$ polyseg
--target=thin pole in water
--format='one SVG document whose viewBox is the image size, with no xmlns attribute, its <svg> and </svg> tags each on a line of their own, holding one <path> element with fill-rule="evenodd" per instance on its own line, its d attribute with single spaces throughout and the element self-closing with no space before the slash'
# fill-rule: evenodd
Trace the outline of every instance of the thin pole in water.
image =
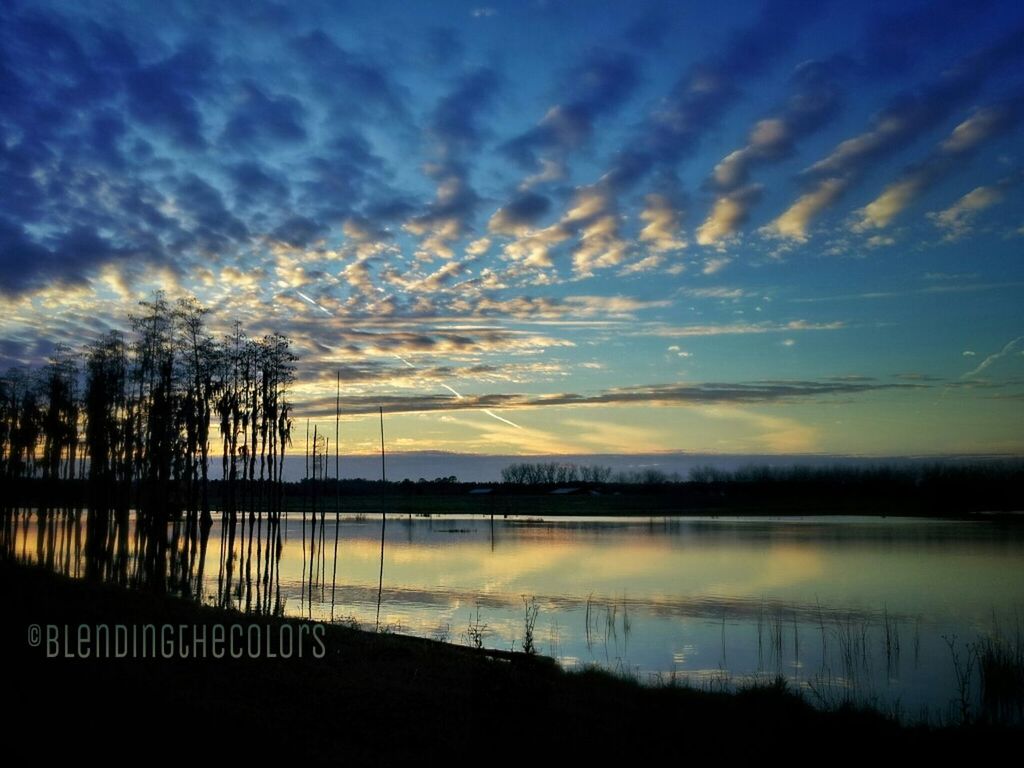
<svg viewBox="0 0 1024 768">
<path fill-rule="evenodd" d="M 380 419 L 381 443 L 382 475 L 381 509 L 382 515 L 381 537 L 380 568 L 377 603 L 376 624 L 376 630 L 379 631 L 379 618 L 381 602 L 384 561 L 385 536 L 386 520 L 386 511 L 383 502 L 384 490 L 386 486 L 385 453 L 383 412 L 382 407 L 379 407 Z"/>
<path fill-rule="evenodd" d="M 311 454 L 312 480 L 311 525 L 310 536 L 308 598 L 307 603 L 308 615 L 311 619 L 314 584 L 314 566 L 318 563 L 316 551 L 317 521 L 317 494 L 316 490 L 317 478 L 317 459 L 318 425 L 314 425 L 312 449 Z"/>
<path fill-rule="evenodd" d="M 302 514 L 302 553 L 303 559 L 302 582 L 302 589 L 300 593 L 300 610 L 302 609 L 305 596 L 306 576 L 306 510 L 307 502 L 306 495 L 308 486 L 309 474 L 309 420 L 307 417 L 305 441 L 305 458 L 304 479 L 301 490 Z"/>
<path fill-rule="evenodd" d="M 337 564 L 340 521 L 340 443 L 339 439 L 340 431 L 340 369 L 337 373 L 336 408 L 335 455 L 335 491 L 335 514 L 336 522 L 333 559 L 331 614 L 331 621 L 334 621 Z"/>
</svg>

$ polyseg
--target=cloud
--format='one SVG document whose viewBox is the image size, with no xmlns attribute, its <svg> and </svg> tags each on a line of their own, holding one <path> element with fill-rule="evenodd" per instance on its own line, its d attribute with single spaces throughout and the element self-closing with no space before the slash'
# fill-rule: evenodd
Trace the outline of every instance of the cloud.
<svg viewBox="0 0 1024 768">
<path fill-rule="evenodd" d="M 126 82 L 127 105 L 134 119 L 159 131 L 184 149 L 201 151 L 206 145 L 204 120 L 199 105 L 199 99 L 211 86 L 210 73 L 217 70 L 217 63 L 212 53 L 203 46 L 194 44 L 183 48 L 171 56 L 138 69 L 128 74 Z"/>
<path fill-rule="evenodd" d="M 728 257 L 714 257 L 705 260 L 702 270 L 702 274 L 709 275 L 716 274 L 721 271 L 732 262 L 732 258 Z"/>
<path fill-rule="evenodd" d="M 558 223 L 539 230 L 529 230 L 503 246 L 502 252 L 508 258 L 521 263 L 528 268 L 537 269 L 549 268 L 555 266 L 551 257 L 551 252 L 555 247 L 569 239 L 573 234 L 572 230 L 562 224 Z"/>
<path fill-rule="evenodd" d="M 571 251 L 573 270 L 577 277 L 589 277 L 595 270 L 621 265 L 631 253 L 629 243 L 621 236 L 619 215 L 614 199 L 609 190 L 600 185 L 590 185 L 576 189 L 569 205 L 569 209 L 558 222 L 539 230 L 532 229 L 515 221 L 523 215 L 516 216 L 502 208 L 492 221 L 492 232 L 498 226 L 502 231 L 515 234 L 516 239 L 502 247 L 504 254 L 528 267 L 542 269 L 554 266 L 551 256 L 552 249 L 571 238 L 577 238 L 577 243 Z M 539 205 L 531 202 L 531 196 L 517 198 L 530 203 L 524 207 L 538 209 Z"/>
<path fill-rule="evenodd" d="M 633 254 L 628 242 L 620 235 L 617 197 L 657 169 L 661 188 L 676 188 L 675 168 L 682 159 L 695 150 L 699 142 L 741 94 L 737 83 L 770 67 L 824 4 L 816 4 L 812 10 L 796 0 L 767 0 L 753 23 L 733 34 L 721 55 L 704 58 L 687 69 L 614 157 L 598 182 L 577 189 L 568 211 L 557 225 L 547 228 L 543 235 L 531 232 L 505 247 L 505 254 L 539 268 L 552 266 L 550 248 L 572 236 L 580 237 L 572 253 L 573 270 L 577 278 L 591 277 L 596 270 L 623 265 Z M 532 154 L 538 146 L 563 148 L 577 145 L 588 133 L 590 124 L 572 120 L 573 114 L 561 108 L 549 113 L 550 124 L 543 131 L 524 134 L 518 143 L 506 148 L 522 162 L 543 166 L 545 176 L 557 177 L 563 173 L 557 160 Z M 646 242 L 656 244 L 655 253 L 648 253 L 624 272 L 641 271 L 659 266 L 661 252 L 675 249 L 679 240 L 666 232 L 682 217 L 677 197 L 658 191 L 654 207 L 646 209 L 655 222 Z M 601 94 L 593 103 L 614 103 L 626 91 L 618 84 L 622 78 L 594 77 L 592 94 Z M 591 203 L 585 216 L 580 213 L 581 201 Z M 621 63 L 607 69 L 622 69 Z M 592 207 L 599 203 L 600 213 Z"/>
<path fill-rule="evenodd" d="M 831 178 L 819 182 L 813 190 L 801 196 L 781 215 L 762 229 L 763 233 L 802 242 L 807 240 L 811 222 L 826 209 L 840 199 L 849 186 L 849 182 L 841 178 Z"/>
<path fill-rule="evenodd" d="M 421 278 L 405 280 L 395 273 L 391 277 L 392 281 L 402 285 L 404 290 L 431 294 L 450 289 L 455 280 L 466 273 L 469 262 L 455 261 L 449 261 L 433 272 Z"/>
<path fill-rule="evenodd" d="M 830 122 L 842 105 L 841 83 L 852 73 L 877 77 L 891 76 L 908 65 L 905 53 L 908 40 L 919 40 L 923 46 L 948 38 L 966 9 L 958 2 L 942 2 L 929 7 L 877 17 L 868 27 L 863 46 L 870 52 L 858 63 L 851 56 L 837 55 L 827 60 L 807 62 L 798 66 L 791 78 L 789 96 L 783 107 L 757 122 L 751 131 L 746 145 L 732 152 L 716 165 L 707 185 L 727 194 L 718 199 L 705 224 L 705 244 L 714 244 L 729 237 L 747 220 L 750 208 L 760 200 L 759 195 L 743 194 L 749 187 L 750 172 L 756 167 L 778 162 L 792 156 L 797 141 L 815 132 Z M 801 198 L 797 205 L 775 223 L 774 234 L 800 239 L 805 239 L 810 220 L 839 196 L 837 183 L 829 183 Z M 969 15 L 977 15 L 976 7 Z"/>
<path fill-rule="evenodd" d="M 562 165 L 568 152 L 579 148 L 591 139 L 596 119 L 619 108 L 632 93 L 638 82 L 637 64 L 633 56 L 604 50 L 590 53 L 585 61 L 571 71 L 565 89 L 573 94 L 573 100 L 553 105 L 536 126 L 505 142 L 501 148 L 504 153 L 524 168 L 535 172 L 545 162 Z"/>
<path fill-rule="evenodd" d="M 385 221 L 396 221 L 408 215 L 413 210 L 413 202 L 403 199 L 386 185 L 383 179 L 388 173 L 387 165 L 376 153 L 366 137 L 354 129 L 349 128 L 318 149 L 316 153 L 308 156 L 294 173 L 298 204 L 307 212 L 314 211 L 322 219 L 343 220 L 358 214 L 365 219 L 375 219 L 374 227 L 380 229 Z"/>
<path fill-rule="evenodd" d="M 428 164 L 424 170 L 437 184 L 435 199 L 419 214 L 405 223 L 406 230 L 423 238 L 420 245 L 420 256 L 427 259 L 438 257 L 450 259 L 455 255 L 449 243 L 464 236 L 469 230 L 480 199 L 469 180 L 470 170 L 466 161 L 467 154 L 479 146 L 483 133 L 479 118 L 494 101 L 499 78 L 491 69 L 481 68 L 462 77 L 453 89 L 438 102 L 430 119 L 427 131 L 434 142 L 437 161 Z"/>
<path fill-rule="evenodd" d="M 647 385 L 612 388 L 595 394 L 557 393 L 536 395 L 506 394 L 465 395 L 454 401 L 449 394 L 342 396 L 342 410 L 351 414 L 374 413 L 382 406 L 386 412 L 424 412 L 444 410 L 487 409 L 525 409 L 574 406 L 617 405 L 672 406 L 727 404 L 748 405 L 798 401 L 890 390 L 916 390 L 929 386 L 921 383 L 889 383 L 795 380 L 791 381 L 760 381 L 741 383 L 682 383 Z M 298 405 L 313 417 L 334 413 L 334 398 L 320 400 Z"/>
<path fill-rule="evenodd" d="M 772 115 L 758 121 L 751 130 L 746 145 L 732 152 L 716 165 L 707 184 L 720 192 L 711 211 L 698 231 L 697 242 L 703 245 L 715 245 L 733 236 L 748 219 L 750 210 L 762 197 L 760 185 L 749 183 L 750 172 L 755 168 L 780 161 L 792 155 L 797 141 L 821 128 L 838 112 L 840 102 L 839 85 L 841 77 L 849 67 L 846 59 L 837 57 L 828 61 L 807 62 L 798 67 L 791 78 L 790 93 L 786 104 Z"/>
<path fill-rule="evenodd" d="M 902 290 L 877 291 L 814 297 L 797 297 L 789 300 L 795 303 L 814 303 L 853 300 L 870 300 L 900 298 L 914 295 L 927 294 L 954 293 L 968 293 L 995 290 L 1014 289 L 1024 285 L 1024 281 L 1001 281 L 997 282 L 982 283 L 976 282 L 928 285 L 924 287 Z M 969 279 L 977 276 L 973 275 L 966 275 L 962 278 Z"/>
<path fill-rule="evenodd" d="M 436 195 L 425 211 L 406 222 L 405 230 L 422 238 L 418 255 L 428 260 L 437 257 L 449 259 L 455 255 L 450 243 L 463 237 L 469 230 L 470 222 L 477 208 L 480 198 L 468 181 L 468 173 L 465 167 L 456 163 L 447 163 L 443 165 L 430 167 L 427 172 L 437 183 Z"/>
<path fill-rule="evenodd" d="M 762 189 L 760 185 L 753 184 L 735 190 L 717 199 L 709 214 L 697 231 L 696 239 L 699 245 L 715 245 L 734 235 L 747 220 L 750 207 L 762 197 Z"/>
<path fill-rule="evenodd" d="M 221 193 L 218 189 L 194 173 L 187 173 L 177 181 L 174 202 L 183 214 L 191 236 L 192 243 L 201 250 L 212 254 L 221 253 L 228 249 L 233 242 L 237 243 L 248 238 L 249 234 L 246 225 L 228 210 Z"/>
<path fill-rule="evenodd" d="M 328 233 L 329 228 L 325 225 L 307 217 L 295 215 L 288 219 L 273 230 L 271 237 L 288 245 L 301 248 L 307 246 Z"/>
<path fill-rule="evenodd" d="M 594 375 L 609 383 L 635 363 L 689 368 L 694 360 L 714 361 L 703 347 L 685 362 L 691 336 L 754 335 L 765 349 L 806 332 L 850 327 L 818 314 L 804 321 L 759 323 L 746 299 L 753 289 L 718 286 L 730 268 L 746 281 L 771 271 L 757 245 L 683 259 L 688 240 L 722 248 L 755 208 L 761 171 L 796 152 L 805 136 L 839 108 L 835 82 L 851 77 L 837 60 L 797 67 L 789 86 L 764 76 L 777 64 L 784 79 L 801 56 L 819 55 L 838 39 L 856 39 L 830 19 L 808 48 L 796 42 L 817 7 L 791 0 L 717 15 L 723 26 L 701 32 L 686 29 L 686 16 L 624 7 L 562 48 L 545 44 L 552 18 L 569 19 L 576 11 L 526 8 L 471 28 L 466 7 L 428 40 L 421 25 L 379 14 L 351 14 L 326 4 L 311 17 L 287 8 L 243 3 L 229 20 L 197 4 L 156 7 L 145 22 L 110 5 L 5 5 L 0 33 L 0 289 L 15 308 L 0 322 L 0 334 L 32 355 L 53 337 L 72 338 L 114 327 L 124 308 L 155 287 L 198 293 L 220 325 L 238 316 L 255 334 L 279 329 L 295 339 L 305 374 L 342 367 L 355 395 L 414 394 L 437 385 L 446 366 L 485 382 L 504 381 L 526 403 L 545 390 L 574 402 L 612 394 L 580 389 Z M 720 169 L 706 189 L 722 202 L 690 223 L 692 203 L 680 187 L 710 170 L 684 165 L 720 132 Z M 698 396 L 657 391 L 613 395 L 668 403 Z M 397 353 L 425 366 L 413 375 L 386 366 Z M 590 368 L 612 344 L 624 347 L 599 375 Z M 698 53 L 675 43 L 677 34 L 704 35 Z M 991 36 L 995 21 L 964 32 L 963 41 Z M 694 276 L 692 292 L 676 292 L 684 264 Z M 314 377 L 302 392 L 303 401 L 330 387 Z M 744 103 L 746 124 L 727 123 L 728 111 Z M 683 323 L 679 302 L 698 304 Z M 526 48 L 499 44 L 528 35 Z M 976 141 L 962 131 L 950 146 Z M 748 258 L 756 273 L 734 268 Z M 550 87 L 562 67 L 565 83 Z M 941 51 L 920 60 L 941 62 Z"/>
<path fill-rule="evenodd" d="M 739 82 L 765 71 L 790 47 L 799 33 L 828 3 L 809 5 L 793 0 L 767 0 L 754 21 L 733 35 L 721 54 L 700 60 L 680 76 L 670 92 L 645 120 L 638 132 L 618 154 L 602 181 L 617 192 L 634 185 L 657 167 L 672 169 L 686 156 L 693 152 L 707 131 L 712 130 L 725 112 L 740 96 Z"/>
<path fill-rule="evenodd" d="M 443 159 L 456 156 L 479 147 L 484 134 L 479 120 L 486 109 L 495 99 L 500 83 L 499 77 L 493 69 L 484 67 L 473 71 L 461 78 L 454 89 L 439 100 L 429 120 L 428 131 L 436 143 L 439 154 Z"/>
<path fill-rule="evenodd" d="M 288 181 L 272 169 L 255 160 L 245 160 L 231 166 L 226 169 L 233 186 L 236 204 L 244 208 L 260 205 L 277 208 L 286 207 L 292 194 Z"/>
<path fill-rule="evenodd" d="M 24 228 L 0 215 L 0 293 L 14 295 L 46 285 L 67 286 L 86 283 L 90 273 L 103 265 L 132 258 L 151 269 L 155 268 L 164 256 L 160 249 L 141 250 L 117 244 L 90 227 L 79 225 L 41 243 L 29 235 Z M 171 273 L 163 273 L 167 280 L 174 279 Z"/>
<path fill-rule="evenodd" d="M 1002 202 L 1010 190 L 1024 181 L 1024 170 L 1018 172 L 1002 179 L 994 185 L 980 186 L 975 188 L 961 197 L 950 206 L 940 211 L 930 212 L 926 215 L 933 224 L 944 232 L 944 240 L 955 240 L 972 233 L 974 221 L 980 212 Z"/>
<path fill-rule="evenodd" d="M 1019 103 L 1007 103 L 977 110 L 971 117 L 957 125 L 949 136 L 922 162 L 905 170 L 898 180 L 888 185 L 876 199 L 857 212 L 858 219 L 852 224 L 852 229 L 859 232 L 887 227 L 895 217 L 914 201 L 926 190 L 952 171 L 984 143 L 1012 128 L 1020 109 Z"/>
<path fill-rule="evenodd" d="M 610 196 L 592 187 L 578 192 L 575 200 L 576 206 L 567 213 L 566 220 L 577 228 L 580 240 L 572 253 L 573 270 L 576 275 L 582 277 L 591 276 L 596 269 L 615 266 L 623 263 L 628 255 L 629 244 L 620 236 L 618 213 Z"/>
<path fill-rule="evenodd" d="M 652 193 L 645 196 L 643 209 L 639 215 L 645 225 L 638 234 L 638 241 L 656 253 L 664 253 L 676 251 L 686 247 L 686 241 L 681 236 L 679 207 L 667 195 Z"/>
<path fill-rule="evenodd" d="M 228 145 L 246 147 L 271 147 L 278 143 L 292 143 L 306 140 L 307 134 L 304 125 L 306 110 L 297 98 L 287 95 L 267 95 L 252 81 L 243 81 L 240 86 L 235 106 L 224 130 L 222 138 Z"/>
<path fill-rule="evenodd" d="M 1000 351 L 987 356 L 979 365 L 970 371 L 964 374 L 961 378 L 965 379 L 974 377 L 981 373 L 1000 360 L 1012 354 L 1019 349 L 1024 348 L 1024 335 L 1008 341 Z"/>
<path fill-rule="evenodd" d="M 582 295 L 570 295 L 563 297 L 532 297 L 526 296 L 504 299 L 481 298 L 471 306 L 473 311 L 485 317 L 496 316 L 522 320 L 533 319 L 550 320 L 598 317 L 602 318 L 631 319 L 639 311 L 671 306 L 671 301 L 663 299 L 639 299 L 620 295 L 604 296 Z"/>
<path fill-rule="evenodd" d="M 844 329 L 848 325 L 839 321 L 820 323 L 812 323 L 801 319 L 782 323 L 743 323 L 708 325 L 673 326 L 669 325 L 654 326 L 648 329 L 637 331 L 635 335 L 677 338 L 729 335 L 743 335 L 792 332 L 797 331 L 827 331 Z"/>
<path fill-rule="evenodd" d="M 699 298 L 728 299 L 732 300 L 751 296 L 749 292 L 741 288 L 721 287 L 695 288 L 689 288 L 682 291 L 685 295 Z"/>
<path fill-rule="evenodd" d="M 902 148 L 936 125 L 967 99 L 971 98 L 993 73 L 1019 59 L 1024 53 L 1024 28 L 1015 30 L 984 50 L 961 60 L 938 79 L 911 93 L 902 94 L 877 116 L 868 130 L 837 145 L 826 157 L 810 166 L 803 174 L 811 188 L 763 230 L 767 234 L 799 241 L 807 240 L 811 223 L 826 209 L 834 205 L 853 184 L 876 162 Z"/>
<path fill-rule="evenodd" d="M 536 222 L 550 210 L 551 202 L 549 198 L 533 192 L 526 192 L 518 195 L 494 213 L 489 221 L 488 229 L 496 234 L 515 235 L 524 234 L 530 230 Z"/>
<path fill-rule="evenodd" d="M 814 61 L 801 64 L 792 75 L 789 96 L 785 105 L 771 116 L 758 121 L 750 132 L 746 145 L 732 152 L 715 166 L 710 182 L 718 189 L 727 193 L 747 184 L 752 168 L 786 158 L 792 154 L 795 142 L 819 129 L 837 113 L 840 101 L 839 86 L 842 76 L 849 67 L 846 59 L 838 57 L 827 61 Z"/>
<path fill-rule="evenodd" d="M 292 38 L 288 46 L 303 65 L 300 71 L 307 79 L 312 91 L 324 98 L 335 116 L 346 123 L 353 119 L 364 121 L 387 117 L 405 127 L 410 121 L 407 94 L 394 80 L 388 69 L 369 55 L 350 51 L 341 47 L 332 36 L 321 29 Z"/>
<path fill-rule="evenodd" d="M 52 271 L 56 271 L 56 264 L 52 253 L 34 241 L 19 224 L 0 216 L 0 292 L 11 294 L 18 293 L 33 285 Z"/>
</svg>

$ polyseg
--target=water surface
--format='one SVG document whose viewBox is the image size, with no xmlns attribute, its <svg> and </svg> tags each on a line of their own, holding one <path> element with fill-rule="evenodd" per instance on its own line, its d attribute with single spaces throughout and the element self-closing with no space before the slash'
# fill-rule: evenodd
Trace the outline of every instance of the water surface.
<svg viewBox="0 0 1024 768">
<path fill-rule="evenodd" d="M 379 625 L 384 630 L 506 649 L 521 649 L 526 642 L 570 668 L 594 664 L 650 682 L 674 680 L 717 689 L 782 675 L 820 705 L 833 705 L 850 698 L 901 713 L 907 719 L 947 720 L 960 708 L 954 652 L 963 658 L 980 635 L 1019 635 L 1024 597 L 1024 531 L 987 522 L 864 517 L 603 519 L 599 518 L 505 519 L 388 517 Z M 376 626 L 381 538 L 380 518 L 326 520 L 316 527 L 293 512 L 278 528 L 242 523 L 232 538 L 215 519 L 204 557 L 191 557 L 189 588 L 199 600 L 239 608 Z M 74 573 L 82 570 L 70 535 L 57 532 L 55 563 Z M 36 560 L 42 552 L 35 523 L 25 521 L 19 539 L 20 557 Z M 531 632 L 526 623 L 532 609 L 535 617 Z M 978 680 L 969 694 L 977 699 Z"/>
</svg>

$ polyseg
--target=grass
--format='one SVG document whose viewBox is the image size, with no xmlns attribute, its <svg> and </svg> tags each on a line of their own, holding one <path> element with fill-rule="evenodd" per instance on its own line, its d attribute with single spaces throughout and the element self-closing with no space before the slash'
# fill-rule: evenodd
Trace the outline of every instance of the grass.
<svg viewBox="0 0 1024 768">
<path fill-rule="evenodd" d="M 1024 643 L 1019 629 L 1011 639 L 1001 636 L 983 638 L 977 645 L 976 656 L 978 662 L 983 716 L 998 723 L 1024 723 Z"/>
</svg>

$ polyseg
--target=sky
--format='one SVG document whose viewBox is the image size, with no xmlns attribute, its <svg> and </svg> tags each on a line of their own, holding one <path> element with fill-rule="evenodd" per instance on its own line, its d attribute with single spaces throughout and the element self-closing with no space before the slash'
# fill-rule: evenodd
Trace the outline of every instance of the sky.
<svg viewBox="0 0 1024 768">
<path fill-rule="evenodd" d="M 1015 2 L 683 2 L 523 0 L 512 2 L 28 2 L 0 0 L 0 367 L 39 365 L 62 343 L 78 346 L 118 327 L 154 290 L 201 299 L 218 334 L 238 319 L 252 336 L 285 332 L 300 357 L 293 393 L 296 417 L 333 428 L 336 371 L 341 371 L 344 451 L 370 453 L 378 442 L 377 407 L 384 407 L 389 450 L 500 454 L 836 454 L 873 456 L 1024 453 L 1024 143 L 1024 7 Z"/>
</svg>

